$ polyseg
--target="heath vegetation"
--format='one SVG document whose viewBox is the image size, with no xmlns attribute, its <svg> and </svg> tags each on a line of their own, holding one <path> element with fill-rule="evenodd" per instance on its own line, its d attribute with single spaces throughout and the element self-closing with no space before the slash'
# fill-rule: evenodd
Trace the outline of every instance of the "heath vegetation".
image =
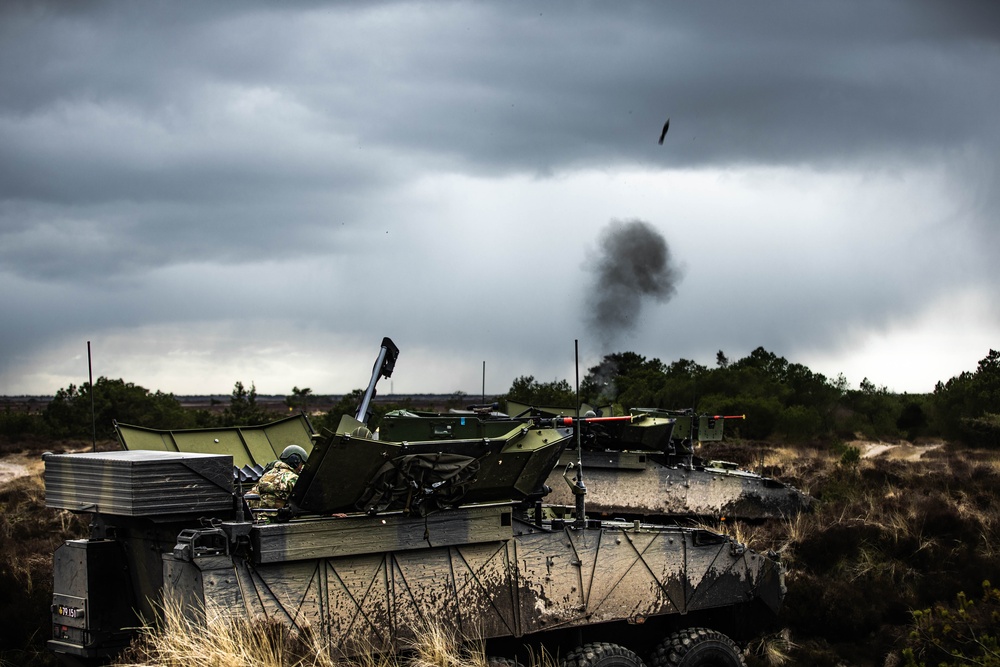
<svg viewBox="0 0 1000 667">
<path fill-rule="evenodd" d="M 701 413 L 747 414 L 721 443 L 705 444 L 700 456 L 727 460 L 795 485 L 818 499 L 815 512 L 759 524 L 720 522 L 712 526 L 761 551 L 775 551 L 786 564 L 788 592 L 779 631 L 746 647 L 748 665 L 1000 665 L 997 630 L 1000 621 L 1000 495 L 1000 354 L 991 350 L 974 371 L 938 383 L 932 394 L 894 394 L 865 380 L 855 390 L 759 348 L 745 358 L 730 362 L 720 351 L 714 369 L 684 359 L 668 364 L 628 352 L 609 355 L 586 373 L 580 398 L 594 406 L 692 408 Z M 28 472 L 0 486 L 0 664 L 55 664 L 43 646 L 50 633 L 51 553 L 63 540 L 87 534 L 86 517 L 45 508 L 39 453 L 91 447 L 91 387 L 62 388 L 44 408 L 0 411 L 0 456 L 35 460 Z M 328 665 L 330 658 L 316 637 L 295 635 L 279 625 L 258 618 L 205 635 L 180 621 L 144 632 L 121 664 Z M 255 388 L 237 381 L 228 406 L 217 412 L 184 409 L 174 396 L 101 377 L 93 387 L 100 447 L 117 448 L 108 431 L 111 421 L 164 428 L 262 423 L 278 417 L 258 405 Z M 427 641 L 402 658 L 367 657 L 364 667 L 442 667 L 486 661 L 481 651 L 448 635 L 427 631 Z M 503 399 L 542 405 L 573 405 L 575 393 L 566 381 L 540 382 L 529 376 L 515 379 Z M 337 399 L 332 410 L 312 418 L 314 426 L 335 425 L 342 414 L 352 413 L 361 391 Z M 309 405 L 310 390 L 296 388 L 288 398 L 290 407 Z M 375 420 L 388 409 L 407 405 L 377 404 Z M 555 664 L 554 656 L 538 655 L 538 664 Z"/>
</svg>

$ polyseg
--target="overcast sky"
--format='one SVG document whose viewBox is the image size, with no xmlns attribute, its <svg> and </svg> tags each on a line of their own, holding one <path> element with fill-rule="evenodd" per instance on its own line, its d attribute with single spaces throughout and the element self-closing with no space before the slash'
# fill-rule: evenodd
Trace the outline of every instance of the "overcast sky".
<svg viewBox="0 0 1000 667">
<path fill-rule="evenodd" d="M 177 394 L 229 393 L 237 379 L 267 395 L 307 386 L 315 393 L 341 393 L 366 385 L 383 335 L 402 349 L 395 373 L 380 392 L 480 392 L 485 361 L 487 393 L 504 392 L 519 375 L 574 381 L 574 340 L 579 340 L 582 373 L 608 352 L 631 351 L 668 362 L 684 357 L 714 367 L 717 350 L 736 360 L 759 346 L 856 388 L 863 378 L 894 391 L 922 392 L 976 365 L 1000 339 L 1000 2 L 858 1 L 820 3 L 454 2 L 355 3 L 5 2 L 0 3 L 0 394 L 45 394 L 87 380 L 87 340 L 93 345 L 94 373 Z"/>
</svg>

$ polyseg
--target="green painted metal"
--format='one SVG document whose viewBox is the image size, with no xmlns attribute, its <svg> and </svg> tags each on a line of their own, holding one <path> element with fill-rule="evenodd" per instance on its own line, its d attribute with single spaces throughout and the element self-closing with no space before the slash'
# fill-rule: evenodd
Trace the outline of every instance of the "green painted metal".
<svg viewBox="0 0 1000 667">
<path fill-rule="evenodd" d="M 227 455 L 233 457 L 233 463 L 236 467 L 251 466 L 264 466 L 277 459 L 284 448 L 292 444 L 303 447 L 307 452 L 311 452 L 313 445 L 313 431 L 305 416 L 300 414 L 262 425 L 180 430 L 162 430 L 116 423 L 115 428 L 123 448 L 127 450 L 143 450 Z"/>
</svg>

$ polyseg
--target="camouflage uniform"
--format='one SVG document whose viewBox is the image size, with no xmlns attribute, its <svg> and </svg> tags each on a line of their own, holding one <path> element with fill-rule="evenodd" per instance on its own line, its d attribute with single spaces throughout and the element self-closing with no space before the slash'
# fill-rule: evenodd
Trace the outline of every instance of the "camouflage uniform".
<svg viewBox="0 0 1000 667">
<path fill-rule="evenodd" d="M 253 502 L 253 508 L 280 509 L 284 506 L 294 486 L 298 479 L 298 475 L 292 467 L 279 460 L 266 472 L 262 476 L 255 486 L 251 489 L 251 493 L 259 494 L 261 500 Z"/>
</svg>

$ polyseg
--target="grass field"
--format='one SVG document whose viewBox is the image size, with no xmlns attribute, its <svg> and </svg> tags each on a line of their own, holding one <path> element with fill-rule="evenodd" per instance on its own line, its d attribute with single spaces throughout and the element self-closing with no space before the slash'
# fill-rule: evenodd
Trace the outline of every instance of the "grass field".
<svg viewBox="0 0 1000 667">
<path fill-rule="evenodd" d="M 950 640 L 966 629 L 979 641 L 958 645 L 970 660 L 962 663 L 988 665 L 989 642 L 997 632 L 987 612 L 999 597 L 984 581 L 1000 581 L 1000 453 L 941 445 L 916 447 L 894 443 L 853 443 L 805 447 L 729 441 L 700 453 L 707 457 L 733 460 L 749 468 L 763 461 L 765 473 L 804 489 L 819 501 L 815 512 L 785 520 L 756 524 L 718 522 L 709 527 L 729 533 L 755 550 L 777 552 L 787 567 L 788 594 L 781 619 L 782 631 L 747 646 L 748 665 L 935 665 L 949 661 Z M 17 473 L 0 480 L 0 625 L 0 665 L 54 665 L 43 644 L 49 636 L 52 552 L 64 539 L 86 535 L 86 518 L 45 508 L 40 452 L 88 449 L 89 443 L 0 442 L 0 460 Z M 146 633 L 121 663 L 136 665 L 330 665 L 321 644 L 313 638 L 293 636 L 281 626 L 262 621 L 205 633 L 176 622 L 170 635 Z M 446 636 L 426 633 L 434 639 L 402 658 L 370 658 L 371 667 L 446 667 L 485 663 L 485 655 Z M 966 625 L 945 633 L 942 613 L 962 616 Z M 538 663 L 554 663 L 552 656 L 538 656 Z M 981 616 L 986 628 L 973 627 Z"/>
</svg>

